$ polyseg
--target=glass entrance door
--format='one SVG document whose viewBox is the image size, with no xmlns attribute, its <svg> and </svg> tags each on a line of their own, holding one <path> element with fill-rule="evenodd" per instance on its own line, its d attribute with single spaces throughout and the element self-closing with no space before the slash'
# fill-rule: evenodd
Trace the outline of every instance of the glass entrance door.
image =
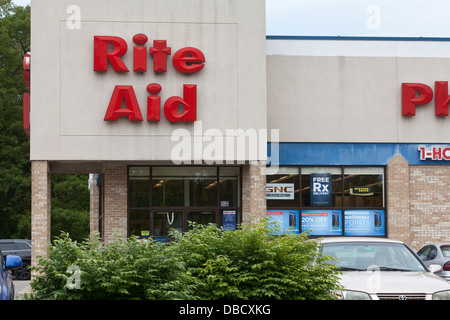
<svg viewBox="0 0 450 320">
<path fill-rule="evenodd" d="M 166 242 L 170 240 L 170 230 L 175 229 L 181 233 L 183 230 L 183 211 L 155 211 L 154 214 L 154 240 L 162 242 Z"/>
<path fill-rule="evenodd" d="M 202 211 L 187 211 L 186 217 L 187 223 L 187 230 L 191 229 L 189 222 L 193 222 L 199 225 L 207 225 L 210 223 L 216 223 L 216 212 L 214 211 L 200 210 Z"/>
</svg>

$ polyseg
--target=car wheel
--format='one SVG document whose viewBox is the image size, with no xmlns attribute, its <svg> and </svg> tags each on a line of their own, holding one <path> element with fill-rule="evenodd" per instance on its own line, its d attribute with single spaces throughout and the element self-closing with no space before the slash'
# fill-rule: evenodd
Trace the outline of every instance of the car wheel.
<svg viewBox="0 0 450 320">
<path fill-rule="evenodd" d="M 30 280 L 31 278 L 31 273 L 29 267 L 29 263 L 25 262 L 24 262 L 22 267 L 14 270 L 14 275 L 17 280 Z"/>
</svg>

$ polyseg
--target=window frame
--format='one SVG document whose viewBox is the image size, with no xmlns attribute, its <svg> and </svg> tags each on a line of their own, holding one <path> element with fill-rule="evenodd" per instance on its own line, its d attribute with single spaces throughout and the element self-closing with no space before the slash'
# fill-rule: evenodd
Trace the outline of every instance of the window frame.
<svg viewBox="0 0 450 320">
<path fill-rule="evenodd" d="M 210 211 L 215 213 L 215 220 L 218 227 L 222 227 L 222 219 L 223 211 L 236 211 L 236 225 L 242 223 L 242 166 L 236 165 L 223 166 L 217 165 L 213 166 L 207 165 L 181 165 L 177 166 L 169 165 L 127 165 L 127 236 L 131 237 L 131 231 L 130 218 L 131 212 L 141 211 L 148 215 L 150 223 L 149 229 L 151 238 L 155 236 L 155 214 L 158 212 L 162 212 L 166 211 L 171 212 L 182 212 L 182 231 L 185 232 L 189 230 L 187 216 L 189 212 L 205 212 Z M 215 168 L 216 172 L 215 177 L 218 186 L 220 185 L 221 172 L 221 168 L 238 168 L 237 201 L 236 205 L 226 207 L 220 205 L 222 204 L 221 199 L 220 187 L 217 187 L 217 195 L 215 205 L 195 206 L 153 206 L 153 168 L 157 167 L 160 168 L 164 167 L 168 168 L 172 167 L 177 168 L 183 167 L 190 168 Z M 148 184 L 149 200 L 149 206 L 131 206 L 130 199 L 130 168 L 134 168 L 137 167 L 149 168 Z"/>
</svg>

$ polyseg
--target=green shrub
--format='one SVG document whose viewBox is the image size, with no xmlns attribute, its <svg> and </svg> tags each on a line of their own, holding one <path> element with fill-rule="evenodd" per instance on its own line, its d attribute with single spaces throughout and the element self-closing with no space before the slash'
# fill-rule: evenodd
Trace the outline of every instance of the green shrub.
<svg viewBox="0 0 450 320">
<path fill-rule="evenodd" d="M 32 281 L 33 299 L 91 300 L 104 299 L 108 300 L 123 299 L 145 299 L 158 300 L 181 299 L 193 299 L 193 280 L 187 272 L 182 261 L 171 253 L 169 246 L 160 246 L 152 241 L 141 242 L 135 237 L 125 240 L 118 239 L 108 245 L 103 245 L 98 239 L 90 240 L 80 243 L 71 240 L 67 234 L 63 234 L 60 238 L 56 239 L 50 249 L 50 258 L 42 258 L 33 269 L 41 275 Z"/>
<path fill-rule="evenodd" d="M 223 232 L 212 224 L 208 227 L 193 225 L 191 230 L 181 237 L 175 245 L 177 254 L 181 256 L 191 274 L 196 277 L 200 284 L 197 288 L 197 295 L 202 299 L 232 299 L 259 300 L 276 299 L 280 300 L 315 299 L 332 299 L 329 292 L 336 287 L 339 279 L 335 267 L 326 263 L 328 257 L 322 257 L 319 253 L 317 241 L 309 241 L 306 233 L 298 235 L 292 234 L 287 234 L 280 236 L 274 236 L 277 232 L 267 227 L 265 221 L 255 225 L 246 225 L 241 230 Z"/>
<path fill-rule="evenodd" d="M 64 234 L 50 246 L 50 258 L 40 259 L 38 265 L 33 269 L 41 274 L 32 281 L 31 286 L 34 292 L 33 299 L 80 299 L 84 300 L 105 299 L 202 299 L 206 300 L 223 299 L 247 299 L 256 300 L 279 299 L 285 300 L 308 299 L 331 299 L 329 292 L 337 286 L 338 274 L 334 266 L 326 264 L 326 257 L 320 256 L 317 241 L 308 241 L 308 234 L 273 236 L 274 232 L 263 222 L 255 225 L 247 225 L 235 231 L 225 231 L 213 225 L 205 226 L 191 225 L 191 229 L 184 234 L 174 233 L 175 241 L 162 245 L 150 240 L 143 243 L 136 238 L 124 240 L 119 239 L 108 245 L 104 245 L 97 239 L 77 243 Z"/>
</svg>

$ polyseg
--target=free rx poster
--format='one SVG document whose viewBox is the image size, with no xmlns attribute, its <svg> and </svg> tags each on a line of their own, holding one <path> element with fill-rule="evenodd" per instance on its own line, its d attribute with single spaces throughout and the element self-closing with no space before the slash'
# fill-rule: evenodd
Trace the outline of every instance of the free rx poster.
<svg viewBox="0 0 450 320">
<path fill-rule="evenodd" d="M 311 206 L 331 206 L 332 200 L 332 178 L 331 174 L 327 173 L 312 173 L 310 176 L 310 184 L 311 188 L 310 190 Z"/>
</svg>

